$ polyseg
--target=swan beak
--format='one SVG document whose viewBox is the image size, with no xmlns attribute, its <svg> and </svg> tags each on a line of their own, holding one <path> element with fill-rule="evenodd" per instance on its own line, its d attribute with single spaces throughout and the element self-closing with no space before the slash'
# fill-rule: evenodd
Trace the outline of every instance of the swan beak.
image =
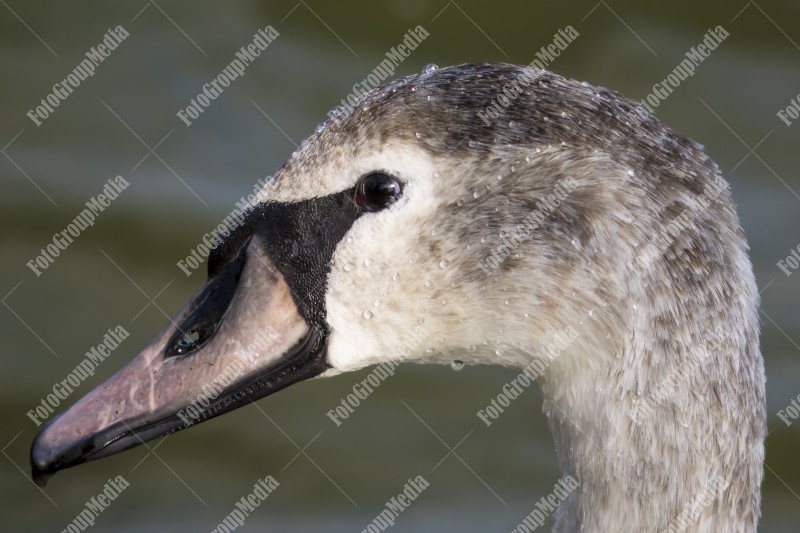
<svg viewBox="0 0 800 533">
<path fill-rule="evenodd" d="M 157 338 L 121 370 L 40 429 L 34 440 L 31 451 L 32 478 L 42 487 L 56 471 L 115 454 L 241 407 L 299 381 L 319 375 L 327 369 L 325 329 L 311 325 L 302 315 L 289 285 L 271 260 L 259 238 L 253 237 L 242 248 L 236 258 L 221 266 L 215 266 L 206 284 L 178 314 Z"/>
</svg>

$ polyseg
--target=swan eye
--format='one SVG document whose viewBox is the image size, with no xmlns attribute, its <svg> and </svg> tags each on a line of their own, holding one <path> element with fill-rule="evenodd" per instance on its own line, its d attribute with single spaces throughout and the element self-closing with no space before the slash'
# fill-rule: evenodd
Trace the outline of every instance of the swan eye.
<svg viewBox="0 0 800 533">
<path fill-rule="evenodd" d="M 373 173 L 365 176 L 360 180 L 356 187 L 355 194 L 355 202 L 359 207 L 368 211 L 377 211 L 386 208 L 396 201 L 400 196 L 402 192 L 402 185 L 400 181 L 393 177 L 382 173 Z"/>
</svg>

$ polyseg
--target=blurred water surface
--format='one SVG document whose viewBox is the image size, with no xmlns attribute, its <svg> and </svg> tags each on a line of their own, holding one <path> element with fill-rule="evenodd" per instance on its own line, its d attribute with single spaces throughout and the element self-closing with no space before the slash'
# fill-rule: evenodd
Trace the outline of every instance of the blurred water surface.
<svg viewBox="0 0 800 533">
<path fill-rule="evenodd" d="M 0 435 L 4 530 L 61 531 L 112 476 L 123 474 L 131 485 L 98 519 L 93 531 L 193 531 L 213 529 L 261 476 L 274 475 L 282 485 L 247 521 L 244 531 L 361 531 L 410 478 L 422 473 L 432 484 L 398 520 L 395 531 L 503 531 L 513 529 L 560 477 L 537 391 L 527 392 L 489 429 L 474 416 L 516 372 L 494 368 L 451 369 L 406 366 L 377 390 L 341 428 L 325 416 L 365 373 L 306 383 L 161 442 L 59 474 L 43 492 L 26 479 L 28 449 L 36 427 L 26 415 L 111 327 L 122 324 L 132 334 L 65 403 L 69 404 L 113 373 L 156 333 L 202 282 L 202 273 L 187 278 L 175 265 L 258 179 L 271 174 L 325 115 L 415 26 L 422 24 L 431 35 L 399 68 L 398 75 L 417 72 L 427 63 L 449 64 L 490 60 L 528 63 L 559 29 L 572 24 L 581 35 L 549 68 L 561 74 L 604 85 L 635 98 L 643 98 L 712 27 L 722 24 L 731 35 L 657 111 L 659 118 L 703 144 L 729 179 L 749 241 L 764 305 L 762 347 L 767 366 L 770 428 L 761 531 L 797 531 L 800 470 L 794 460 L 800 433 L 774 416 L 800 393 L 800 327 L 797 310 L 800 275 L 787 276 L 774 265 L 800 242 L 800 182 L 797 171 L 800 125 L 787 126 L 774 115 L 800 92 L 800 7 L 790 2 L 559 2 L 494 2 L 427 0 L 340 3 L 309 1 L 27 3 L 7 0 L 0 6 L 1 116 L 0 198 L 3 313 Z M 113 176 L 123 175 L 132 185 L 38 278 L 25 265 Z M 188 128 L 175 116 L 258 30 L 272 24 L 281 36 Z M 39 128 L 25 115 L 117 24 L 131 34 Z"/>
</svg>

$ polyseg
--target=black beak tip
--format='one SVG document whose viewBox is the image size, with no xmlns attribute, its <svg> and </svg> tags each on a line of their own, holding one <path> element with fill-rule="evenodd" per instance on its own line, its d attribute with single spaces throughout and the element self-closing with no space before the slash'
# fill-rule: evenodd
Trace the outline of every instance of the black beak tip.
<svg viewBox="0 0 800 533">
<path fill-rule="evenodd" d="M 31 450 L 30 460 L 31 464 L 31 477 L 38 487 L 45 487 L 49 479 L 54 475 L 57 470 L 53 466 L 48 453 L 39 446 L 37 446 L 39 438 L 34 440 Z"/>
<path fill-rule="evenodd" d="M 47 429 L 62 415 L 58 415 L 41 427 L 35 436 L 30 449 L 31 479 L 40 487 L 45 487 L 49 479 L 58 471 L 64 468 L 63 462 L 65 459 L 62 452 L 47 443 L 45 436 Z"/>
<path fill-rule="evenodd" d="M 49 480 L 54 474 L 54 472 L 49 473 L 43 470 L 38 469 L 38 467 L 32 464 L 32 478 L 35 484 L 40 487 L 44 488 Z"/>
</svg>

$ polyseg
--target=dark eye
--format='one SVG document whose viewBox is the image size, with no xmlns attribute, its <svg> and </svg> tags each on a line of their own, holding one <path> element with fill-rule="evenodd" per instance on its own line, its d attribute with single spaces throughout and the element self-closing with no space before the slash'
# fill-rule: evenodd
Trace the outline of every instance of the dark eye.
<svg viewBox="0 0 800 533">
<path fill-rule="evenodd" d="M 368 211 L 377 211 L 386 208 L 397 200 L 400 196 L 402 192 L 402 185 L 400 181 L 395 178 L 382 173 L 373 173 L 365 176 L 360 180 L 356 187 L 355 196 L 355 201 L 358 206 Z"/>
</svg>

